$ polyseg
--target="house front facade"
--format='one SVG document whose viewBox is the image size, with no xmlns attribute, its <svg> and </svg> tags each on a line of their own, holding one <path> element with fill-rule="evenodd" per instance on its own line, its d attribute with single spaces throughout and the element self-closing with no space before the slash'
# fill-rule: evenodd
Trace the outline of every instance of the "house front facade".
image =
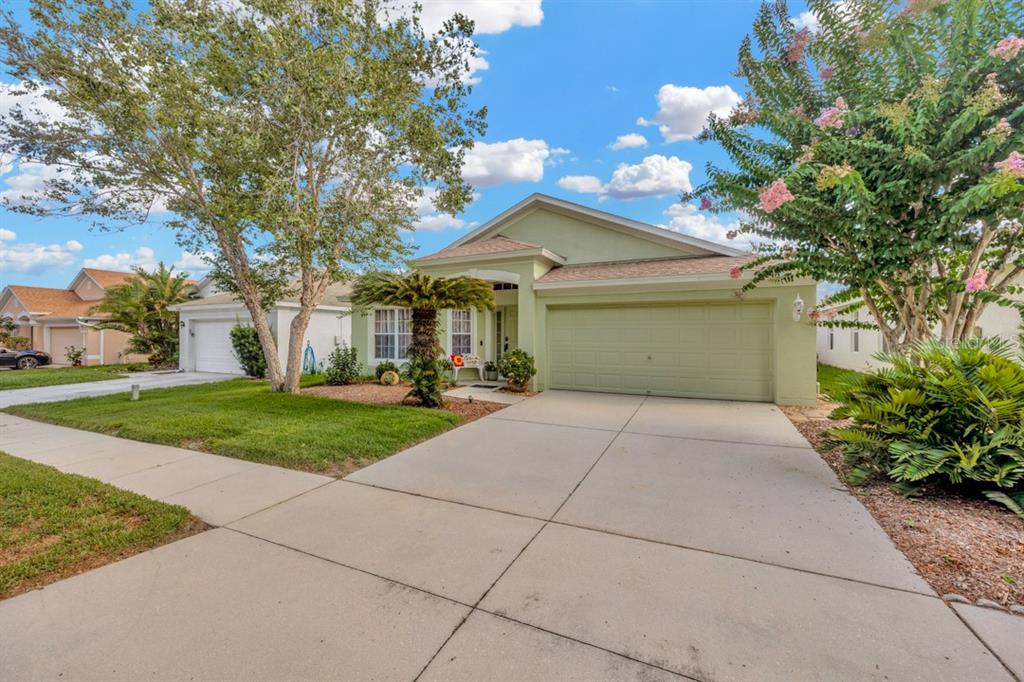
<svg viewBox="0 0 1024 682">
<path fill-rule="evenodd" d="M 815 285 L 812 280 L 761 285 L 740 297 L 737 293 L 750 274 L 730 275 L 755 259 L 748 253 L 537 193 L 438 252 L 413 260 L 412 265 L 430 276 L 473 276 L 493 282 L 496 311 L 443 311 L 441 341 L 447 351 L 494 361 L 515 347 L 533 354 L 539 371 L 532 386 L 537 390 L 560 389 L 813 405 L 816 393 L 815 330 L 805 313 L 815 304 Z M 408 310 L 383 308 L 352 315 L 352 342 L 368 369 L 383 361 L 404 362 L 410 335 Z"/>
<path fill-rule="evenodd" d="M 107 289 L 123 283 L 135 275 L 131 273 L 83 268 L 65 289 L 26 286 L 10 284 L 0 294 L 0 314 L 11 318 L 16 326 L 15 334 L 27 338 L 32 348 L 49 353 L 56 365 L 68 364 L 66 353 L 68 348 L 84 349 L 83 364 L 94 365 L 144 361 L 146 356 L 127 353 L 127 344 L 130 336 L 120 331 L 99 329 L 96 325 L 105 318 L 105 314 L 93 312 L 93 308 L 105 297 Z"/>
</svg>

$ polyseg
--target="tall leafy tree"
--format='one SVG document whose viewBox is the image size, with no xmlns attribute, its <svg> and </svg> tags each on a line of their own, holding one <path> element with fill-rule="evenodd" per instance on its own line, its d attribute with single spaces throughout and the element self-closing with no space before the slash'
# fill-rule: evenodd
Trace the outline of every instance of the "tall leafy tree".
<svg viewBox="0 0 1024 682">
<path fill-rule="evenodd" d="M 446 278 L 429 276 L 418 272 L 403 274 L 384 272 L 371 272 L 360 278 L 353 288 L 352 302 L 358 307 L 391 306 L 411 309 L 412 321 L 411 338 L 408 354 L 413 386 L 409 395 L 425 407 L 439 407 L 443 402 L 441 391 L 443 375 L 438 360 L 443 351 L 438 340 L 438 311 L 446 309 L 462 309 L 493 310 L 495 306 L 492 283 L 481 279 L 463 276 Z"/>
<path fill-rule="evenodd" d="M 417 7 L 378 0 L 238 1 L 152 0 L 142 12 L 128 0 L 34 0 L 30 10 L 36 29 L 29 34 L 7 13 L 0 34 L 6 64 L 26 92 L 39 94 L 61 107 L 61 117 L 44 117 L 18 106 L 0 121 L 0 150 L 57 169 L 44 194 L 15 207 L 42 214 L 76 212 L 129 220 L 144 220 L 156 205 L 165 205 L 177 216 L 170 222 L 184 247 L 206 254 L 222 287 L 237 293 L 250 312 L 268 363 L 267 375 L 275 390 L 298 391 L 303 339 L 311 315 L 332 283 L 349 279 L 354 271 L 394 260 L 407 251 L 399 233 L 410 226 L 426 186 L 438 211 L 459 212 L 472 194 L 461 178 L 462 155 L 483 132 L 486 111 L 467 106 L 469 62 L 476 53 L 471 22 L 457 14 L 434 36 L 423 33 Z M 288 329 L 289 351 L 283 369 L 264 310 L 287 291 L 297 296 L 301 308 Z"/>
<path fill-rule="evenodd" d="M 733 162 L 733 168 L 708 166 L 710 181 L 683 199 L 700 198 L 702 208 L 711 212 L 739 210 L 746 216 L 739 230 L 762 240 L 763 259 L 749 266 L 757 270 L 750 287 L 764 280 L 802 275 L 841 284 L 842 290 L 826 302 L 850 309 L 865 305 L 890 346 L 895 349 L 931 336 L 936 325 L 947 342 L 969 337 L 980 314 L 991 304 L 1023 306 L 1009 295 L 1021 290 L 1012 282 L 1024 269 L 1024 157 L 1024 39 L 1016 35 L 1024 25 L 1024 3 L 1018 0 L 809 0 L 817 27 L 796 28 L 784 0 L 763 4 L 752 33 L 740 46 L 738 74 L 749 84 L 747 98 L 729 117 L 712 117 L 701 139 L 719 142 Z M 810 315 L 824 324 L 857 324 L 833 321 L 815 310 Z"/>
<path fill-rule="evenodd" d="M 176 362 L 179 347 L 178 314 L 169 308 L 174 305 L 185 302 L 194 296 L 194 285 L 184 274 L 175 274 L 173 266 L 169 268 L 161 262 L 151 273 L 141 268 L 134 268 L 135 276 L 116 286 L 108 288 L 105 297 L 92 311 L 109 314 L 108 318 L 98 323 L 98 327 L 120 331 L 130 335 L 128 350 L 134 353 L 147 355 L 154 366 L 164 366 Z"/>
</svg>

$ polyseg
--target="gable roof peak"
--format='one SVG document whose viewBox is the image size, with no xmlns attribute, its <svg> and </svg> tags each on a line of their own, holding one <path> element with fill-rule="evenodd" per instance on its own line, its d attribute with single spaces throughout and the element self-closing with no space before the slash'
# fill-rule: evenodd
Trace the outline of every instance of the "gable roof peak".
<svg viewBox="0 0 1024 682">
<path fill-rule="evenodd" d="M 452 243 L 448 248 L 459 247 L 491 236 L 524 213 L 539 207 L 543 207 L 574 215 L 588 221 L 633 234 L 640 238 L 683 245 L 702 250 L 711 255 L 739 256 L 748 254 L 748 252 L 707 240 L 693 237 L 570 201 L 541 193 L 535 192 L 489 221 Z"/>
</svg>

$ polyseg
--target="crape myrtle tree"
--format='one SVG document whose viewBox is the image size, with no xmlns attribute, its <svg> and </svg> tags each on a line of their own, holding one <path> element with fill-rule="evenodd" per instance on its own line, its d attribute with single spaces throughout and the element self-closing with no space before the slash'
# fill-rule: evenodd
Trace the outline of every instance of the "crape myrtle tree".
<svg viewBox="0 0 1024 682">
<path fill-rule="evenodd" d="M 760 241 L 760 258 L 745 267 L 754 270 L 750 288 L 765 280 L 807 276 L 841 285 L 841 290 L 821 303 L 830 311 L 811 310 L 810 318 L 824 325 L 858 326 L 836 319 L 836 312 L 866 306 L 889 347 L 897 350 L 940 331 L 942 340 L 953 343 L 969 336 L 987 304 L 1022 305 L 1011 296 L 1021 289 L 1012 281 L 1024 269 L 1024 215 L 1024 36 L 1024 3 L 1020 0 L 809 0 L 818 26 L 797 29 L 784 1 L 763 4 L 752 32 L 740 46 L 738 73 L 750 88 L 744 101 L 727 117 L 711 117 L 701 139 L 719 142 L 733 162 L 733 168 L 708 167 L 710 180 L 683 199 L 699 198 L 703 209 L 713 212 L 739 210 L 745 215 L 738 230 Z"/>
<path fill-rule="evenodd" d="M 128 0 L 34 0 L 29 10 L 35 27 L 30 33 L 5 13 L 0 35 L 5 64 L 27 94 L 41 96 L 60 107 L 61 117 L 46 117 L 21 105 L 0 121 L 0 151 L 56 169 L 43 194 L 11 206 L 40 214 L 70 213 L 142 221 L 158 204 L 172 211 L 180 245 L 207 257 L 221 286 L 236 293 L 250 312 L 267 361 L 267 375 L 274 390 L 298 391 L 303 337 L 311 315 L 331 285 L 373 265 L 392 262 L 407 252 L 400 231 L 410 227 L 418 201 L 428 197 L 440 212 L 459 212 L 472 194 L 460 176 L 464 153 L 483 132 L 486 111 L 468 108 L 468 64 L 476 52 L 472 22 L 455 14 L 436 35 L 425 35 L 418 18 L 419 5 L 393 5 L 383 0 L 231 0 L 153 0 L 141 11 Z M 265 310 L 285 293 L 296 296 L 300 307 L 287 332 L 288 357 L 283 369 Z"/>
<path fill-rule="evenodd" d="M 425 407 L 440 407 L 443 402 L 441 390 L 443 377 L 439 361 L 442 350 L 438 340 L 438 311 L 446 309 L 461 309 L 474 308 L 480 311 L 494 309 L 495 303 L 492 284 L 485 280 L 468 276 L 434 277 L 415 271 L 403 274 L 377 271 L 368 273 L 358 279 L 353 289 L 352 301 L 358 307 L 366 309 L 375 306 L 393 306 L 411 309 L 411 337 L 408 353 L 412 386 L 409 396 Z"/>
</svg>

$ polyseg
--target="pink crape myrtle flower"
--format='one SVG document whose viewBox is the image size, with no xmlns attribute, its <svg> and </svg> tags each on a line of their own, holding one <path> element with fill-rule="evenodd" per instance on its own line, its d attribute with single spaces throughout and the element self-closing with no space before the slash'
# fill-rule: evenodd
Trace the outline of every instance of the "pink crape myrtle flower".
<svg viewBox="0 0 1024 682">
<path fill-rule="evenodd" d="M 727 231 L 725 235 L 727 239 L 731 240 L 735 239 L 738 235 L 739 234 L 738 230 L 732 229 Z"/>
<path fill-rule="evenodd" d="M 711 208 L 713 204 L 712 200 L 706 196 L 702 196 L 700 200 L 700 210 L 707 210 Z"/>
<path fill-rule="evenodd" d="M 821 312 L 816 309 L 809 311 L 808 316 L 810 320 L 815 322 L 819 320 L 821 316 Z"/>
<path fill-rule="evenodd" d="M 799 61 L 803 58 L 805 51 L 812 39 L 812 35 L 810 29 L 804 28 L 794 34 L 791 42 L 787 50 L 787 58 L 789 62 L 794 63 Z"/>
<path fill-rule="evenodd" d="M 988 272 L 980 268 L 975 274 L 965 279 L 965 287 L 968 292 L 974 292 L 986 290 L 988 288 L 987 281 Z"/>
<path fill-rule="evenodd" d="M 829 320 L 835 320 L 838 315 L 837 311 L 833 309 L 827 311 L 826 315 Z"/>
<path fill-rule="evenodd" d="M 784 204 L 794 200 L 795 198 L 786 185 L 784 180 L 780 178 L 767 188 L 763 190 L 759 193 L 759 207 L 767 213 L 771 213 Z"/>
<path fill-rule="evenodd" d="M 1019 38 L 1012 35 L 1001 40 L 990 52 L 991 56 L 1008 61 L 1015 59 L 1024 49 L 1024 38 Z"/>
<path fill-rule="evenodd" d="M 1001 171 L 1008 173 L 1015 177 L 1024 177 L 1024 155 L 1014 150 L 1005 160 L 995 163 L 995 167 Z"/>
<path fill-rule="evenodd" d="M 733 266 L 729 271 L 729 276 L 733 279 L 738 279 L 742 277 L 743 272 L 742 268 L 738 266 Z"/>
<path fill-rule="evenodd" d="M 829 108 L 822 112 L 815 122 L 820 128 L 842 128 L 844 124 L 843 119 L 843 115 L 849 110 L 842 96 L 836 98 L 834 106 Z"/>
<path fill-rule="evenodd" d="M 820 78 L 824 81 L 831 79 L 834 74 L 835 70 L 834 66 L 823 66 L 819 71 Z"/>
</svg>

